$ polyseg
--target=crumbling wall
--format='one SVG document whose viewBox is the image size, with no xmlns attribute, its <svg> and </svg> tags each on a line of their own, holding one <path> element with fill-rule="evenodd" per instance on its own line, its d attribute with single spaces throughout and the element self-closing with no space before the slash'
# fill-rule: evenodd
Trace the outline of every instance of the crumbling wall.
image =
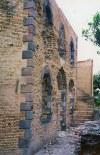
<svg viewBox="0 0 100 155">
<path fill-rule="evenodd" d="M 46 1 L 39 0 L 35 1 L 31 0 L 26 2 L 16 0 L 16 2 L 9 1 L 9 5 L 2 3 L 3 7 L 4 8 L 0 8 L 0 74 L 0 138 L 0 150 L 1 155 L 5 152 L 6 155 L 16 154 L 13 150 L 17 150 L 16 152 L 20 154 L 27 154 L 27 149 L 29 154 L 30 154 L 37 150 L 42 145 L 51 139 L 55 137 L 58 130 L 61 130 L 61 99 L 61 94 L 62 92 L 58 89 L 57 76 L 60 69 L 63 68 L 66 78 L 66 117 L 66 126 L 68 127 L 71 121 L 70 110 L 70 103 L 69 82 L 72 78 L 74 82 L 75 92 L 75 106 L 76 104 L 76 82 L 77 48 L 77 36 L 59 8 L 58 7 L 54 0 Z M 49 72 L 50 76 L 52 85 L 52 94 L 50 106 L 51 106 L 51 113 L 49 113 L 50 119 L 45 119 L 48 115 L 48 110 L 44 115 L 42 105 L 44 104 L 42 96 L 43 94 L 42 88 L 43 76 Z M 74 45 L 74 62 L 73 65 L 70 61 L 70 43 L 73 39 Z M 60 50 L 64 50 L 65 56 L 64 58 L 59 55 L 59 41 L 61 41 L 61 46 Z M 60 35 L 59 31 L 62 24 L 63 24 L 65 31 Z M 7 9 L 8 10 L 10 5 L 10 12 L 8 14 Z M 60 40 L 59 38 L 63 36 Z"/>
</svg>

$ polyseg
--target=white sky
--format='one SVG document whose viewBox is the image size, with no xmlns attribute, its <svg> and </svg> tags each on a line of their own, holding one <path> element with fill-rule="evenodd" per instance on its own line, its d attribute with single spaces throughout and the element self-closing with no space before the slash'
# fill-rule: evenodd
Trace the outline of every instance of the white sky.
<svg viewBox="0 0 100 155">
<path fill-rule="evenodd" d="M 81 34 L 83 28 L 87 26 L 87 24 L 91 19 L 94 14 L 98 11 L 100 11 L 100 0 L 56 0 L 59 6 L 62 10 L 72 26 L 74 30 L 78 36 L 78 60 L 91 59 L 93 59 L 94 63 L 94 73 L 98 73 L 96 72 L 100 71 L 100 55 L 97 55 L 97 49 L 99 49 L 91 44 L 93 43 L 85 41 Z"/>
</svg>

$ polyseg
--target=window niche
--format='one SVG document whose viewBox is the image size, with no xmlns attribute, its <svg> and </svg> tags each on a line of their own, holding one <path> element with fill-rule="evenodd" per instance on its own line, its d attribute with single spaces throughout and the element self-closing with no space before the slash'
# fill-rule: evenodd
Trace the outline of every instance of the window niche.
<svg viewBox="0 0 100 155">
<path fill-rule="evenodd" d="M 69 94 L 70 98 L 70 113 L 72 116 L 74 112 L 75 100 L 75 94 L 74 81 L 71 79 L 69 82 L 69 90 L 70 96 Z"/>
<path fill-rule="evenodd" d="M 52 84 L 50 71 L 48 69 L 43 73 L 42 82 L 42 112 L 41 119 L 41 123 L 45 124 L 50 122 L 52 114 L 51 108 L 52 96 Z"/>
<path fill-rule="evenodd" d="M 63 69 L 64 68 L 61 68 L 58 73 L 57 78 L 58 88 L 60 92 L 61 97 L 60 95 L 61 100 L 60 107 L 60 122 L 61 130 L 64 130 L 62 131 L 66 130 L 66 109 L 67 97 L 66 99 L 67 88 L 66 75 Z"/>
<path fill-rule="evenodd" d="M 58 73 L 57 77 L 58 87 L 59 90 L 66 90 L 67 86 L 66 81 L 66 76 L 64 71 L 63 68 L 61 68 Z"/>
<path fill-rule="evenodd" d="M 65 41 L 65 32 L 64 25 L 62 24 L 60 25 L 59 34 L 58 45 L 58 49 L 60 57 L 62 57 L 64 60 L 66 58 L 66 54 Z"/>
<path fill-rule="evenodd" d="M 52 25 L 53 23 L 53 16 L 50 4 L 49 0 L 45 0 L 43 10 L 45 17 L 45 23 L 49 24 L 47 25 Z"/>
<path fill-rule="evenodd" d="M 71 79 L 69 82 L 69 91 L 72 92 L 74 87 L 74 81 Z"/>
<path fill-rule="evenodd" d="M 70 45 L 70 64 L 73 65 L 74 65 L 75 59 L 75 52 L 73 40 L 71 40 Z"/>
</svg>

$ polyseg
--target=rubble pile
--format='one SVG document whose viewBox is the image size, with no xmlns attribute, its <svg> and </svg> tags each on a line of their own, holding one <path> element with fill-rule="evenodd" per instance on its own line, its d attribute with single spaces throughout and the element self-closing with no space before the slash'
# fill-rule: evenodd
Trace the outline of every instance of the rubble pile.
<svg viewBox="0 0 100 155">
<path fill-rule="evenodd" d="M 76 129 L 75 133 L 76 131 L 81 137 L 81 143 L 84 144 L 88 145 L 86 144 L 91 145 L 100 145 L 100 121 L 88 121 L 86 122 L 82 125 L 77 128 Z"/>
<path fill-rule="evenodd" d="M 70 130 L 71 131 L 64 132 L 60 132 L 58 133 L 58 137 L 56 139 L 56 143 L 54 144 L 51 143 L 46 146 L 37 153 L 34 155 L 74 155 L 78 154 L 76 152 L 78 151 L 76 151 L 79 147 L 80 143 L 79 142 L 79 137 L 76 135 L 75 135 L 74 131 Z"/>
</svg>

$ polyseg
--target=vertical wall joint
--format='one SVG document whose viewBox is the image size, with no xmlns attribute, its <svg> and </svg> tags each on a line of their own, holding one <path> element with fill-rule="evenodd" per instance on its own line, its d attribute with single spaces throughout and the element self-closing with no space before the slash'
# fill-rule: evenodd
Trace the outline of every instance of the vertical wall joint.
<svg viewBox="0 0 100 155">
<path fill-rule="evenodd" d="M 18 144 L 19 148 L 23 150 L 24 153 L 27 152 L 32 136 L 32 129 L 33 111 L 33 71 L 34 67 L 31 66 L 31 67 L 27 65 L 23 68 L 22 69 L 22 74 L 21 72 L 22 78 L 28 79 L 26 81 L 26 83 L 22 84 L 21 87 L 20 93 L 24 94 L 25 98 L 25 102 L 21 103 L 20 104 L 20 112 L 24 112 L 25 114 L 25 118 L 24 120 L 20 120 L 19 124 L 19 128 L 22 130 L 24 130 L 24 136 L 19 138 L 19 142 Z M 27 17 L 23 17 L 23 26 L 27 27 L 27 31 L 24 35 L 23 33 L 23 43 L 28 43 L 28 44 L 27 48 L 22 51 L 22 59 L 26 59 L 28 65 L 28 61 L 33 59 L 34 53 L 36 50 L 35 41 L 34 43 L 35 29 L 35 20 L 36 16 L 35 3 L 33 0 L 26 0 L 22 3 L 24 3 L 23 10 L 24 8 L 24 11 L 28 12 Z"/>
</svg>

